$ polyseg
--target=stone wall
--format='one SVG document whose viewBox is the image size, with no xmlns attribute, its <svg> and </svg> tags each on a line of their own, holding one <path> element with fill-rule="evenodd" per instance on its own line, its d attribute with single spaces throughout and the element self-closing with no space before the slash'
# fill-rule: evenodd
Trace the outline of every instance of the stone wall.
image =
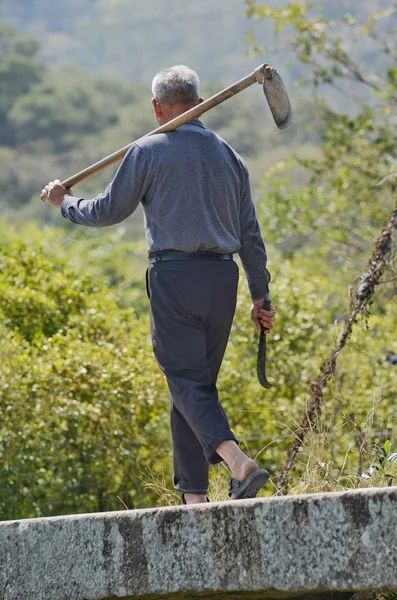
<svg viewBox="0 0 397 600">
<path fill-rule="evenodd" d="M 239 599 L 290 598 L 334 600 L 348 600 L 354 592 L 397 591 L 397 488 L 378 488 L 338 493 L 283 497 L 165 508 L 0 522 L 0 600 L 109 600 L 119 598 L 169 599 L 184 598 Z"/>
</svg>

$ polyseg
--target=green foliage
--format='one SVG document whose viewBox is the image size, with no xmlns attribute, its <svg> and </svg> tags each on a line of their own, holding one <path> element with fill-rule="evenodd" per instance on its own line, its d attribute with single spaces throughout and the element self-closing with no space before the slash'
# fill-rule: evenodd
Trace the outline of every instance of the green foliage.
<svg viewBox="0 0 397 600">
<path fill-rule="evenodd" d="M 390 62 L 397 60 L 392 45 L 383 45 L 380 36 L 391 29 L 395 9 L 367 18 L 366 43 L 370 44 L 372 65 L 377 65 L 376 77 L 368 67 L 368 56 L 363 60 L 359 53 L 349 52 L 350 39 L 362 38 L 362 22 L 344 14 L 336 20 L 326 19 L 317 8 L 297 2 L 289 2 L 282 8 L 274 8 L 248 1 L 248 12 L 250 16 L 273 21 L 277 32 L 285 31 L 295 55 L 305 68 L 304 74 L 305 86 L 310 81 L 323 97 L 318 106 L 324 123 L 321 155 L 312 160 L 296 156 L 295 163 L 308 172 L 310 179 L 306 185 L 297 190 L 288 176 L 292 161 L 280 163 L 278 171 L 283 177 L 274 178 L 275 168 L 264 181 L 270 188 L 261 211 L 271 236 L 287 254 L 303 250 L 309 258 L 314 252 L 332 268 L 349 271 L 352 278 L 362 269 L 373 242 L 393 209 L 394 201 L 390 187 L 377 185 L 392 169 L 397 156 L 397 142 L 391 109 L 395 102 L 396 92 Z M 346 112 L 338 113 L 331 108 L 323 91 L 325 82 L 339 88 L 346 96 Z M 353 113 L 349 105 L 352 82 L 361 93 L 360 110 Z M 373 97 L 367 93 L 372 90 Z"/>
<path fill-rule="evenodd" d="M 32 218 L 42 221 L 51 221 L 55 214 L 38 206 L 37 199 L 40 188 L 51 179 L 64 178 L 150 131 L 156 126 L 150 101 L 149 85 L 133 85 L 102 76 L 95 78 L 69 66 L 59 70 L 47 68 L 37 60 L 38 43 L 5 24 L 7 34 L 0 50 L 0 80 L 2 77 L 4 92 L 0 101 L 0 127 L 4 127 L 0 144 L 0 182 L 1 188 L 0 211 L 17 220 Z M 275 137 L 274 126 L 265 110 L 263 99 L 256 88 L 246 93 L 203 116 L 206 125 L 214 129 L 246 157 L 257 158 L 275 147 L 297 138 L 292 135 L 285 138 Z M 79 187 L 78 194 L 84 197 L 93 197 L 107 185 L 112 177 L 112 170 L 108 170 Z M 137 236 L 139 223 L 142 238 L 141 215 L 133 217 L 127 226 L 132 238 Z M 219 90 L 219 86 L 202 84 L 202 95 L 208 96 Z M 27 72 L 23 73 L 14 66 L 15 61 L 26 65 Z M 317 137 L 316 133 L 302 138 Z"/>
<path fill-rule="evenodd" d="M 98 305 L 95 294 L 96 290 L 92 283 L 87 276 L 77 279 L 74 272 L 62 263 L 55 265 L 36 250 L 28 247 L 21 243 L 17 243 L 11 247 L 5 247 L 0 254 L 0 295 L 1 299 L 0 307 L 5 317 L 5 322 L 12 330 L 20 333 L 23 338 L 29 342 L 41 342 L 46 338 L 51 336 L 64 327 L 68 329 L 69 323 L 74 317 L 85 313 L 88 309 L 97 314 L 96 309 Z"/>
<path fill-rule="evenodd" d="M 370 480 L 372 485 L 379 485 L 379 482 L 383 483 L 386 479 L 388 486 L 393 485 L 393 480 L 395 480 L 397 471 L 397 452 L 392 452 L 392 444 L 390 440 L 386 440 L 383 446 L 379 450 L 379 452 L 377 464 L 371 465 L 368 470 L 361 475 L 364 479 Z"/>
<path fill-rule="evenodd" d="M 375 186 L 390 171 L 390 161 L 397 149 L 397 142 L 394 132 L 376 121 L 376 117 L 371 109 L 366 109 L 354 117 L 335 114 L 329 111 L 324 112 L 325 126 L 321 158 L 308 160 L 297 157 L 296 161 L 300 166 L 310 170 L 312 175 L 309 184 L 297 190 L 290 185 L 287 171 L 290 163 L 283 163 L 284 177 L 263 180 L 271 187 L 259 211 L 268 224 L 267 228 L 271 238 L 285 245 L 286 250 L 294 251 L 305 246 L 308 254 L 313 253 L 313 244 L 332 264 L 340 263 L 341 268 L 363 268 L 362 259 L 366 259 L 372 243 L 393 209 L 394 200 L 389 188 Z"/>
<path fill-rule="evenodd" d="M 229 0 L 226 4 L 221 0 L 203 0 L 199 3 L 186 3 L 179 0 L 167 0 L 156 5 L 140 0 L 135 0 L 132 8 L 129 0 L 92 0 L 83 3 L 79 0 L 65 0 L 60 4 L 54 5 L 48 0 L 35 0 L 33 4 L 30 0 L 3 0 L 0 4 L 0 18 L 14 19 L 20 27 L 33 31 L 46 32 L 46 43 L 43 52 L 47 59 L 58 64 L 71 61 L 92 72 L 116 75 L 131 82 L 149 81 L 160 68 L 182 63 L 200 69 L 203 79 L 214 81 L 220 78 L 232 81 L 243 75 L 248 63 L 249 69 L 256 66 L 254 62 L 247 59 L 242 41 L 249 25 L 243 14 L 244 0 Z"/>
<path fill-rule="evenodd" d="M 28 93 L 33 85 L 41 81 L 45 71 L 44 66 L 35 58 L 38 51 L 38 44 L 33 40 L 22 34 L 9 25 L 0 23 L 0 86 L 2 91 L 0 97 L 0 137 L 2 145 L 14 143 L 14 137 L 12 127 L 9 122 L 8 113 L 12 107 L 16 99 Z"/>
<path fill-rule="evenodd" d="M 1 370 L 2 380 L 1 405 L 4 416 L 1 427 L 2 479 L 1 506 L 2 518 L 33 516 L 123 508 L 117 495 L 131 508 L 154 501 L 144 492 L 141 478 L 162 460 L 167 459 L 168 438 L 163 423 L 167 416 L 166 399 L 150 356 L 138 345 L 147 340 L 134 334 L 134 343 L 124 348 L 109 340 L 105 334 L 99 335 L 97 327 L 84 327 L 84 332 L 71 331 L 54 335 L 38 351 L 33 347 L 11 345 L 7 358 L 8 368 Z M 10 367 L 18 375 L 12 378 Z"/>
<path fill-rule="evenodd" d="M 80 135 L 88 135 L 101 132 L 108 126 L 117 122 L 117 114 L 109 111 L 105 112 L 95 105 L 95 96 L 92 90 L 88 90 L 76 83 L 71 89 L 56 88 L 44 83 L 28 95 L 18 99 L 9 114 L 10 121 L 14 129 L 17 143 L 22 145 L 25 140 L 35 140 L 39 139 L 48 141 L 54 152 L 59 153 L 72 149 Z"/>
<path fill-rule="evenodd" d="M 45 256 L 40 243 L 7 242 L 1 246 L 1 290 L 0 325 L 3 344 L 0 371 L 0 407 L 2 418 L 0 429 L 1 479 L 0 503 L 2 518 L 7 518 L 122 508 L 119 497 L 130 507 L 155 501 L 144 489 L 141 478 L 164 460 L 168 462 L 167 393 L 150 351 L 147 318 L 138 319 L 132 311 L 120 311 L 103 285 L 94 285 L 91 277 L 68 266 L 65 260 L 55 260 Z"/>
<path fill-rule="evenodd" d="M 31 199 L 32 193 L 33 183 L 37 174 L 37 167 L 31 159 L 31 157 L 26 154 L 21 155 L 17 149 L 0 145 L 0 188 L 2 192 L 0 199 L 0 210 L 5 211 L 7 207 L 18 207 L 18 210 Z"/>
<path fill-rule="evenodd" d="M 160 480 L 170 486 L 172 466 L 168 422 L 168 395 L 164 381 L 152 356 L 144 281 L 146 262 L 144 250 L 111 233 L 83 237 L 49 229 L 26 228 L 18 233 L 6 226 L 1 229 L 0 326 L 2 341 L 0 372 L 0 410 L 4 417 L 0 426 L 0 457 L 2 485 L 0 500 L 2 518 L 10 518 L 115 509 L 151 506 L 156 503 Z M 320 272 L 307 276 L 307 268 L 269 249 L 272 258 L 273 300 L 278 312 L 275 332 L 268 340 L 268 374 L 275 387 L 265 392 L 255 380 L 255 354 L 257 338 L 249 318 L 250 302 L 243 277 L 231 338 L 219 379 L 220 396 L 233 428 L 243 444 L 275 473 L 280 469 L 294 429 L 303 412 L 309 386 L 337 334 L 336 323 L 347 310 L 346 281 L 331 281 Z M 345 448 L 354 444 L 359 431 L 365 434 L 368 449 L 363 462 L 369 466 L 373 462 L 374 448 L 389 439 L 395 447 L 393 385 L 396 369 L 382 358 L 386 350 L 396 351 L 397 332 L 390 303 L 368 321 L 369 330 L 357 333 L 341 361 L 324 410 L 324 426 L 339 434 L 340 446 L 327 446 L 321 456 L 332 477 L 344 467 L 344 487 L 357 485 L 357 449 L 345 462 Z M 227 473 L 214 469 L 217 490 L 226 490 Z M 305 477 L 306 464 L 302 458 L 296 468 L 294 483 Z M 372 411 L 374 396 L 380 398 L 369 427 L 368 414 Z M 306 451 L 318 446 L 313 439 Z"/>
<path fill-rule="evenodd" d="M 325 17 L 321 7 L 291 1 L 279 9 L 249 1 L 248 12 L 251 17 L 273 21 L 278 40 L 285 46 L 287 40 L 302 68 L 302 84 L 311 83 L 319 99 L 318 107 L 324 122 L 321 155 L 313 159 L 296 158 L 274 166 L 263 180 L 267 189 L 258 211 L 270 238 L 283 254 L 304 269 L 310 279 L 325 278 L 328 289 L 339 288 L 332 296 L 341 306 L 333 312 L 337 321 L 346 313 L 348 288 L 355 285 L 368 260 L 371 248 L 395 206 L 395 183 L 387 184 L 389 173 L 394 171 L 397 151 L 393 114 L 396 92 L 392 62 L 396 63 L 397 53 L 387 32 L 392 30 L 396 8 L 370 16 L 362 14 L 356 19 L 348 15 L 334 15 L 334 20 Z M 291 492 L 327 491 L 364 484 L 361 478 L 365 463 L 373 463 L 385 441 L 395 437 L 395 390 L 396 372 L 386 361 L 387 352 L 394 348 L 396 276 L 393 264 L 376 292 L 369 320 L 356 326 L 351 340 L 339 358 L 334 380 L 325 393 L 318 430 L 310 433 L 298 458 L 295 472 L 292 476 Z M 307 170 L 309 180 L 299 189 L 294 189 L 291 170 L 293 164 Z M 344 110 L 337 112 L 331 108 L 332 96 L 324 91 L 336 88 L 341 92 L 345 101 Z M 351 108 L 352 91 L 359 98 L 360 110 Z M 380 476 L 375 479 L 379 485 L 387 485 L 387 477 Z M 354 51 L 350 48 L 353 38 L 357 42 Z M 316 289 L 326 291 L 321 283 Z M 328 314 L 322 307 L 321 314 Z"/>
<path fill-rule="evenodd" d="M 70 169 L 81 169 L 82 161 L 93 162 L 98 159 L 102 142 L 104 147 L 103 154 L 108 153 L 112 146 L 117 148 L 121 141 L 126 143 L 131 140 L 127 121 L 136 109 L 135 122 L 140 118 L 143 94 L 142 90 L 132 90 L 130 86 L 108 79 L 91 79 L 72 68 L 63 69 L 62 74 L 47 70 L 35 57 L 38 47 L 37 43 L 4 24 L 5 36 L 0 51 L 0 79 L 2 83 L 2 95 L 0 99 L 0 127 L 2 131 L 0 151 L 1 160 L 0 177 L 1 190 L 0 208 L 18 207 L 29 202 L 34 195 L 36 204 L 39 187 Z M 25 72 L 15 67 L 17 63 L 26 66 Z M 108 172 L 103 179 L 107 183 L 111 176 Z M 107 137 L 108 130 L 112 133 Z"/>
<path fill-rule="evenodd" d="M 0 477 L 0 503 L 2 519 L 89 511 L 150 506 L 156 502 L 157 482 L 170 482 L 171 466 L 166 385 L 152 357 L 144 282 L 147 252 L 143 243 L 125 243 L 128 227 L 141 237 L 137 225 L 118 226 L 109 233 L 68 226 L 63 231 L 31 225 L 15 232 L 6 224 L 0 225 L 0 334 L 2 340 L 0 370 Z M 238 438 L 276 474 L 281 467 L 304 412 L 311 384 L 338 335 L 350 304 L 349 287 L 360 276 L 373 242 L 394 206 L 393 185 L 377 185 L 395 167 L 396 143 L 393 113 L 396 95 L 396 79 L 391 46 L 380 46 L 376 59 L 377 83 L 345 48 L 346 40 L 358 35 L 378 47 L 379 26 L 387 30 L 387 17 L 372 16 L 364 24 L 347 15 L 339 23 L 337 12 L 323 15 L 297 1 L 276 9 L 249 2 L 249 15 L 274 20 L 280 41 L 285 27 L 305 75 L 321 93 L 323 83 L 341 86 L 350 93 L 352 83 L 372 92 L 364 106 L 340 114 L 322 101 L 317 109 L 323 122 L 307 135 L 314 112 L 306 107 L 303 120 L 286 132 L 279 146 L 322 138 L 321 154 L 277 161 L 262 180 L 267 189 L 257 207 L 271 262 L 273 302 L 277 310 L 274 334 L 268 338 L 268 374 L 275 387 L 265 392 L 255 380 L 256 336 L 249 318 L 249 301 L 245 283 L 241 283 L 235 322 L 219 380 L 220 397 Z M 7 84 L 2 118 L 8 137 L 0 151 L 3 208 L 25 203 L 38 191 L 37 183 L 77 170 L 152 128 L 153 119 L 146 89 L 106 79 L 92 79 L 72 69 L 60 74 L 44 68 L 35 58 L 36 46 L 10 28 L 0 49 L 0 75 Z M 313 430 L 299 456 L 291 481 L 291 492 L 339 489 L 367 484 L 361 475 L 378 465 L 367 481 L 387 485 L 395 465 L 396 367 L 385 360 L 388 352 L 397 352 L 395 312 L 396 279 L 393 264 L 380 287 L 367 320 L 358 323 L 350 342 L 339 358 L 336 372 L 326 391 L 318 431 Z M 229 105 L 210 114 L 207 122 L 243 152 L 257 158 L 264 135 L 262 124 L 252 125 L 257 108 L 254 100 L 246 112 L 243 104 Z M 36 201 L 15 214 L 23 221 L 28 214 L 40 220 L 60 219 L 58 214 Z M 26 66 L 27 82 L 12 82 L 11 65 L 19 61 Z M 111 178 L 109 174 L 81 188 L 82 195 L 93 194 Z M 274 138 L 269 131 L 268 148 L 276 155 Z M 101 11 L 109 15 L 110 3 L 101 3 Z M 97 30 L 90 43 L 96 44 Z"/>
</svg>

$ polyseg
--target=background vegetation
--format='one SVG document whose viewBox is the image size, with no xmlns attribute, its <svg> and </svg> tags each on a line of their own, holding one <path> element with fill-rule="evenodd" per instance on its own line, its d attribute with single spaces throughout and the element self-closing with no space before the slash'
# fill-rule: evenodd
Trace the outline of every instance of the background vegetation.
<svg viewBox="0 0 397 600">
<path fill-rule="evenodd" d="M 121 226 L 99 231 L 71 226 L 37 197 L 42 185 L 54 176 L 64 177 L 153 128 L 149 80 L 160 67 L 156 43 L 161 45 L 163 63 L 186 62 L 199 70 L 207 93 L 248 72 L 243 45 L 224 52 L 215 49 L 232 38 L 241 40 L 253 26 L 248 46 L 259 52 L 260 40 L 267 39 L 266 60 L 270 54 L 289 79 L 296 116 L 294 126 L 282 133 L 274 129 L 257 88 L 212 111 L 205 121 L 240 151 L 250 166 L 262 231 L 267 244 L 273 278 L 272 297 L 278 312 L 275 331 L 268 342 L 269 372 L 275 387 L 265 392 L 255 380 L 256 337 L 248 317 L 250 304 L 243 275 L 232 335 L 219 382 L 222 401 L 239 438 L 274 473 L 273 486 L 305 408 L 311 382 L 338 335 L 349 308 L 351 287 L 357 285 L 375 240 L 395 207 L 394 184 L 376 185 L 396 169 L 397 48 L 392 45 L 397 9 L 393 4 L 370 15 L 371 2 L 336 8 L 328 2 L 314 9 L 293 1 L 278 9 L 255 2 L 231 2 L 229 10 L 216 12 L 219 3 L 201 4 L 202 18 L 176 0 L 164 4 L 164 14 L 154 16 L 152 3 L 145 3 L 137 13 L 128 12 L 122 0 L 112 2 L 68 0 L 56 9 L 44 1 L 1 1 L 0 16 L 7 19 L 0 29 L 0 321 L 1 349 L 0 376 L 0 514 L 3 519 L 78 512 L 150 506 L 158 501 L 158 488 L 170 485 L 171 468 L 167 390 L 152 356 L 144 281 L 146 254 L 140 211 Z M 310 434 L 291 475 L 290 493 L 394 482 L 393 459 L 397 436 L 397 373 L 396 264 L 392 261 L 371 306 L 371 314 L 357 324 L 353 337 L 341 357 L 326 396 L 318 429 Z M 107 172 L 77 188 L 80 195 L 95 195 L 112 176 Z M 226 472 L 215 468 L 213 494 L 217 496 L 220 479 L 226 496 Z M 148 33 L 167 24 L 170 34 L 154 37 L 146 54 Z M 217 35 L 209 27 L 206 45 L 202 44 L 202 27 L 210 22 Z M 131 18 L 138 19 L 134 36 L 128 35 Z M 174 10 L 181 17 L 177 23 L 170 21 Z M 197 33 L 187 34 L 194 20 Z M 95 15 L 96 28 L 88 27 Z M 385 453 L 391 458 L 386 470 Z"/>
</svg>

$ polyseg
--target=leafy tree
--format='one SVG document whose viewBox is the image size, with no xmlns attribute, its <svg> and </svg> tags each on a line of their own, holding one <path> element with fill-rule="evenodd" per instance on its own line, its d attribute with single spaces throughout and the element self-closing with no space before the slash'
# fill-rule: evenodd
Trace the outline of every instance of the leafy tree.
<svg viewBox="0 0 397 600">
<path fill-rule="evenodd" d="M 57 154 L 71 149 L 76 143 L 80 136 L 88 135 L 102 132 L 104 128 L 117 122 L 117 113 L 108 111 L 103 112 L 95 105 L 94 94 L 77 83 L 70 89 L 57 88 L 45 83 L 29 94 L 18 99 L 10 113 L 10 120 L 14 128 L 18 142 L 22 144 L 24 140 L 47 140 Z"/>
<path fill-rule="evenodd" d="M 150 101 L 149 85 L 130 85 L 114 79 L 102 77 L 90 77 L 73 67 L 64 68 L 60 71 L 43 67 L 36 59 L 38 45 L 13 29 L 7 38 L 14 41 L 4 45 L 5 50 L 0 55 L 0 67 L 8 77 L 3 114 L 8 134 L 2 139 L 0 177 L 2 188 L 1 203 L 15 219 L 34 218 L 47 221 L 53 218 L 37 206 L 37 197 L 40 187 L 55 177 L 63 178 L 101 158 L 108 153 L 154 129 L 156 125 Z M 273 125 L 257 90 L 243 95 L 204 116 L 205 123 L 214 129 L 246 157 L 254 159 L 276 145 L 276 140 L 271 138 Z M 94 180 L 86 182 L 78 191 L 86 197 L 96 195 L 111 179 L 113 170 L 107 170 Z M 17 70 L 10 70 L 8 60 L 11 55 L 17 60 L 29 61 L 36 66 L 41 74 L 41 78 L 24 76 Z M 139 226 L 142 237 L 141 215 L 131 218 L 129 227 L 132 237 L 136 237 Z M 203 83 L 202 90 L 204 97 L 213 94 L 216 89 Z M 21 211 L 21 206 L 29 203 L 33 196 L 34 200 L 29 209 Z M 283 143 L 285 138 L 278 138 L 277 144 Z M 18 34 L 23 42 L 17 42 Z M 10 212 L 16 206 L 16 212 Z"/>
<path fill-rule="evenodd" d="M 187 4 L 179 0 L 167 0 L 156 6 L 142 0 L 135 0 L 133 9 L 127 0 L 108 1 L 104 0 L 65 0 L 62 4 L 50 5 L 50 0 L 3 0 L 3 9 L 0 5 L 0 18 L 14 18 L 19 26 L 33 31 L 48 32 L 48 38 L 43 53 L 50 62 L 61 63 L 72 60 L 82 68 L 96 73 L 115 74 L 131 82 L 149 81 L 161 67 L 184 63 L 200 69 L 203 79 L 216 80 L 220 77 L 231 80 L 242 76 L 248 64 L 254 68 L 256 63 L 246 57 L 243 40 L 250 23 L 243 17 L 243 0 L 229 0 L 226 6 L 221 0 L 201 0 L 200 4 Z M 203 34 L 207 40 L 203 44 Z"/>
<path fill-rule="evenodd" d="M 394 200 L 388 188 L 375 185 L 391 172 L 397 156 L 397 140 L 394 129 L 393 111 L 397 98 L 396 81 L 393 74 L 397 67 L 397 50 L 393 47 L 391 31 L 394 25 L 395 6 L 366 18 L 346 14 L 332 22 L 314 9 L 299 2 L 289 2 L 282 8 L 277 9 L 248 0 L 248 15 L 261 20 L 273 20 L 275 29 L 285 46 L 286 38 L 281 33 L 288 34 L 288 41 L 302 66 L 302 79 L 319 98 L 318 108 L 325 124 L 321 157 L 311 160 L 296 157 L 295 162 L 310 172 L 311 179 L 308 185 L 296 191 L 288 186 L 288 162 L 278 165 L 280 173 L 286 173 L 286 177 L 276 182 L 271 190 L 265 215 L 270 231 L 280 239 L 280 231 L 288 250 L 299 248 L 306 243 L 309 253 L 314 241 L 323 255 L 328 255 L 330 263 L 357 267 L 356 259 L 367 250 L 393 208 Z M 328 89 L 340 89 L 345 95 L 345 106 L 349 112 L 335 112 L 327 102 Z M 360 104 L 359 110 L 355 110 L 350 98 L 353 86 Z M 369 47 L 365 57 L 356 49 L 365 45 Z M 352 39 L 356 44 L 355 53 L 351 49 Z M 377 72 L 371 73 L 371 64 Z"/>
<path fill-rule="evenodd" d="M 326 277 L 330 289 L 336 283 L 345 285 L 346 293 L 337 295 L 342 304 L 335 316 L 340 318 L 348 309 L 348 288 L 355 284 L 368 259 L 371 247 L 395 206 L 394 186 L 378 185 L 395 170 L 397 143 L 394 128 L 394 111 L 397 91 L 393 74 L 397 64 L 397 50 L 394 46 L 392 34 L 397 7 L 393 5 L 377 13 L 367 14 L 368 5 L 354 17 L 349 14 L 334 14 L 334 21 L 313 7 L 292 1 L 278 8 L 248 0 L 248 15 L 261 20 L 273 20 L 276 33 L 284 45 L 288 42 L 301 65 L 302 81 L 311 88 L 318 101 L 318 108 L 325 123 L 321 156 L 308 160 L 299 156 L 274 166 L 265 179 L 268 189 L 260 208 L 260 215 L 270 235 L 284 256 L 292 257 L 296 265 L 306 265 L 307 277 L 312 280 L 314 272 Z M 323 455 L 329 464 L 337 464 L 340 453 L 335 446 L 346 440 L 346 429 L 360 436 L 368 425 L 369 403 L 368 393 L 377 398 L 382 416 L 377 427 L 367 429 L 372 444 L 382 445 L 392 424 L 396 408 L 393 390 L 394 370 L 382 370 L 387 353 L 394 345 L 390 339 L 384 347 L 375 342 L 377 326 L 381 324 L 383 337 L 394 329 L 396 278 L 392 264 L 374 301 L 372 323 L 376 321 L 375 331 L 367 332 L 360 326 L 340 363 L 332 388 L 326 393 L 324 416 L 319 429 L 332 422 L 338 432 L 334 440 L 329 440 Z M 293 163 L 307 170 L 310 181 L 299 189 L 293 189 L 289 180 L 289 168 Z M 332 105 L 332 94 L 327 91 L 337 89 L 345 98 L 344 110 L 338 112 Z M 319 293 L 326 293 L 326 287 L 318 286 Z M 358 109 L 352 101 L 352 97 L 360 103 Z M 300 469 L 305 469 L 308 463 L 300 463 Z"/>
<path fill-rule="evenodd" d="M 169 441 L 165 424 L 167 412 L 167 394 L 150 352 L 147 319 L 142 322 L 130 311 L 120 312 L 108 292 L 95 284 L 90 276 L 69 267 L 64 260 L 55 260 L 43 255 L 41 245 L 32 241 L 30 245 L 14 242 L 3 244 L 0 250 L 1 273 L 0 278 L 1 299 L 0 324 L 4 344 L 0 372 L 0 408 L 2 416 L 0 430 L 1 480 L 0 502 L 2 518 L 122 508 L 122 500 L 131 507 L 150 501 L 150 495 L 144 492 L 142 478 L 148 477 L 154 465 L 167 458 Z"/>
<path fill-rule="evenodd" d="M 2 91 L 0 97 L 0 138 L 3 145 L 11 145 L 15 142 L 13 128 L 9 121 L 9 110 L 20 96 L 27 94 L 33 85 L 41 81 L 45 72 L 45 68 L 37 59 L 39 45 L 36 41 L 18 31 L 8 24 L 0 22 L 0 86 Z"/>
</svg>

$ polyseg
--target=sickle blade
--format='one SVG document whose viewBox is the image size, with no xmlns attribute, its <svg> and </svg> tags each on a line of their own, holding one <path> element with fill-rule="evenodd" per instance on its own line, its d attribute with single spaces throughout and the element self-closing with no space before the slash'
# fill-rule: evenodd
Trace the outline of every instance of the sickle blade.
<svg viewBox="0 0 397 600">
<path fill-rule="evenodd" d="M 257 372 L 258 380 L 261 386 L 267 389 L 271 388 L 272 384 L 267 380 L 266 375 L 266 337 L 263 330 L 262 330 L 259 337 L 258 349 L 257 364 Z"/>
<path fill-rule="evenodd" d="M 257 374 L 258 380 L 261 386 L 267 389 L 271 388 L 272 384 L 267 380 L 266 373 L 266 337 L 264 328 L 262 326 L 260 334 L 258 343 L 257 366 Z M 263 308 L 266 310 L 270 310 L 270 303 L 265 299 L 263 303 Z"/>
</svg>

